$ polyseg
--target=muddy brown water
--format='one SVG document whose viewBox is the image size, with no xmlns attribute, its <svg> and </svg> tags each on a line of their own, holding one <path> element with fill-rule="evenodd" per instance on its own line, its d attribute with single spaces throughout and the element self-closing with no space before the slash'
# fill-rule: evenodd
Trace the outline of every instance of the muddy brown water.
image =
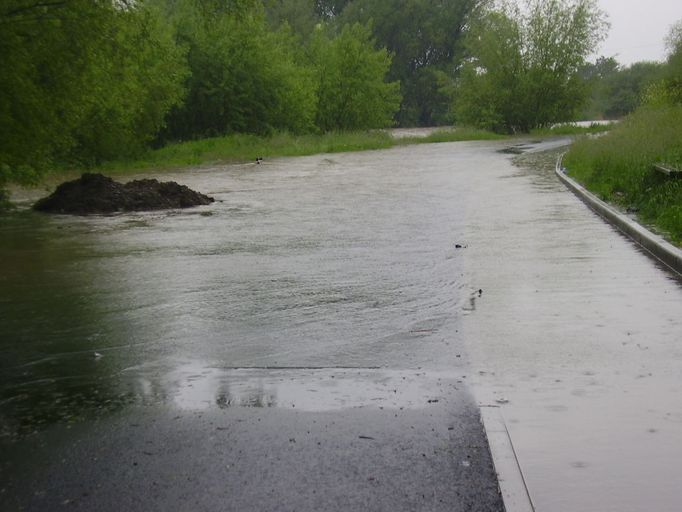
<svg viewBox="0 0 682 512">
<path fill-rule="evenodd" d="M 383 151 L 268 160 L 263 163 L 196 169 L 154 177 L 175 180 L 216 198 L 216 204 L 187 211 L 73 218 L 38 214 L 24 208 L 0 218 L 0 431 L 6 443 L 56 424 L 74 424 L 94 418 L 106 422 L 110 414 L 143 404 L 162 404 L 182 410 L 222 407 L 230 400 L 275 405 L 303 399 L 322 409 L 340 398 L 280 385 L 276 379 L 243 377 L 239 368 L 345 368 L 418 369 L 468 384 L 481 404 L 501 407 L 537 510 L 554 511 L 676 511 L 682 498 L 677 471 L 682 455 L 682 285 L 586 208 L 555 179 L 550 165 L 515 166 L 503 143 L 471 142 L 406 147 Z M 559 145 L 527 143 L 531 151 Z M 361 390 L 343 391 L 361 401 Z"/>
</svg>

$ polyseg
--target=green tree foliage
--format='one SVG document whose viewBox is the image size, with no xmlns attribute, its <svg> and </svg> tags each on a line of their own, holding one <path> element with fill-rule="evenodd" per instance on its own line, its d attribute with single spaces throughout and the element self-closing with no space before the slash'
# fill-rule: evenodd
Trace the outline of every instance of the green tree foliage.
<svg viewBox="0 0 682 512">
<path fill-rule="evenodd" d="M 130 157 L 167 140 L 188 139 L 235 133 L 269 134 L 277 130 L 299 133 L 331 130 L 371 128 L 390 125 L 399 101 L 398 84 L 384 82 L 392 61 L 386 49 L 376 49 L 369 29 L 358 25 L 331 30 L 346 2 L 325 0 L 4 0 L 0 5 L 0 191 L 9 182 L 36 182 L 47 169 L 69 166 L 92 166 L 106 160 Z"/>
<path fill-rule="evenodd" d="M 322 19 L 328 20 L 334 18 L 342 13 L 344 9 L 352 0 L 313 0 L 315 5 L 315 14 Z"/>
<path fill-rule="evenodd" d="M 160 18 L 158 12 L 146 9 L 120 11 L 104 36 L 108 42 L 104 50 L 105 59 L 93 66 L 80 85 L 88 91 L 103 92 L 86 97 L 82 105 L 83 118 L 74 131 L 75 144 L 67 156 L 70 161 L 79 160 L 86 164 L 99 163 L 105 160 L 132 156 L 142 152 L 165 124 L 165 116 L 171 108 L 181 103 L 185 93 L 183 82 L 188 73 L 184 60 L 184 53 L 175 43 L 170 25 Z"/>
<path fill-rule="evenodd" d="M 0 25 L 3 36 L 0 40 L 0 136 L 0 186 L 9 181 L 29 182 L 38 178 L 43 171 L 56 162 L 76 160 L 89 162 L 136 152 L 158 131 L 169 108 L 181 100 L 184 71 L 181 54 L 158 18 L 142 4 L 99 0 L 59 0 L 41 2 L 30 0 L 6 0 L 0 8 Z"/>
<path fill-rule="evenodd" d="M 94 2 L 50 2 L 46 4 L 21 0 L 11 0 L 0 7 L 0 24 L 2 35 L 0 39 L 0 148 L 0 184 L 7 181 L 29 181 L 36 177 L 37 170 L 43 168 L 51 162 L 55 152 L 67 149 L 73 145 L 72 131 L 82 117 L 81 105 L 83 94 L 78 82 L 87 72 L 92 53 L 88 40 L 98 41 L 101 26 L 105 24 L 108 13 L 106 8 Z"/>
<path fill-rule="evenodd" d="M 588 119 L 619 119 L 632 112 L 641 104 L 645 94 L 651 85 L 662 78 L 664 67 L 663 63 L 653 62 L 638 62 L 622 68 L 615 59 L 601 57 L 595 64 L 590 63 L 585 66 L 581 72 L 591 90 L 591 98 L 581 117 Z"/>
<path fill-rule="evenodd" d="M 361 24 L 345 25 L 337 37 L 330 39 L 320 29 L 312 45 L 312 52 L 318 83 L 316 124 L 322 131 L 339 130 L 353 130 L 375 128 L 390 126 L 400 103 L 399 84 L 395 82 L 385 83 L 384 78 L 391 65 L 391 57 L 385 49 L 375 49 L 370 30 Z"/>
<path fill-rule="evenodd" d="M 664 72 L 664 79 L 651 89 L 648 97 L 649 103 L 677 105 L 682 104 L 682 19 L 672 26 L 666 40 L 669 53 Z"/>
<path fill-rule="evenodd" d="M 314 84 L 310 70 L 297 62 L 294 39 L 286 30 L 270 31 L 262 9 L 258 5 L 229 10 L 206 3 L 192 0 L 180 0 L 169 5 L 170 14 L 176 21 L 178 42 L 188 49 L 188 62 L 191 74 L 187 82 L 188 93 L 184 104 L 171 113 L 164 137 L 172 139 L 189 139 L 240 132 L 266 134 L 278 129 L 299 132 L 309 131 L 314 128 L 315 106 Z"/>
<path fill-rule="evenodd" d="M 457 117 L 460 122 L 498 131 L 526 132 L 533 128 L 546 126 L 556 122 L 572 120 L 586 97 L 587 89 L 579 73 L 586 56 L 590 54 L 604 35 L 605 24 L 603 15 L 596 6 L 596 0 L 526 0 L 523 10 L 510 4 L 489 10 L 472 23 L 466 40 L 469 57 L 462 68 L 457 90 L 458 94 L 455 105 Z"/>
<path fill-rule="evenodd" d="M 321 20 L 320 16 L 316 13 L 316 4 L 315 0 L 264 0 L 265 11 L 267 20 L 270 26 L 274 29 L 278 29 L 284 24 L 288 25 L 296 36 L 301 40 L 306 41 L 314 34 L 315 27 Z"/>
<path fill-rule="evenodd" d="M 442 124 L 451 121 L 450 108 L 452 102 L 450 85 L 463 54 L 462 39 L 463 32 L 472 15 L 484 1 L 478 0 L 355 0 L 347 5 L 340 17 L 342 23 L 372 23 L 373 33 L 379 45 L 384 46 L 394 55 L 388 78 L 392 81 L 400 81 L 403 100 L 397 118 L 399 124 L 407 126 Z"/>
</svg>

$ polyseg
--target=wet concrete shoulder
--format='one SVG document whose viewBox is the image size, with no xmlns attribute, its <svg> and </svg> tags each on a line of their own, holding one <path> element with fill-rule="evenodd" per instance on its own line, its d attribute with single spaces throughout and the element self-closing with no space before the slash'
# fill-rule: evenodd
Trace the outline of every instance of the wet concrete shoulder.
<svg viewBox="0 0 682 512">
<path fill-rule="evenodd" d="M 69 430 L 56 428 L 2 449 L 11 461 L 3 466 L 1 510 L 76 510 L 336 511 L 347 510 L 397 511 L 504 511 L 479 411 L 470 394 L 454 379 L 436 377 L 365 372 L 367 394 L 355 402 L 346 400 L 342 407 L 298 407 L 295 400 L 283 407 L 210 407 L 203 410 L 181 410 L 161 406 L 132 408 L 122 415 Z M 358 374 L 335 373 L 337 383 L 351 377 L 356 387 Z M 410 389 L 409 400 L 398 400 L 402 384 Z M 304 378 L 319 379 L 315 372 L 305 372 Z M 414 394 L 414 378 L 424 393 Z"/>
</svg>

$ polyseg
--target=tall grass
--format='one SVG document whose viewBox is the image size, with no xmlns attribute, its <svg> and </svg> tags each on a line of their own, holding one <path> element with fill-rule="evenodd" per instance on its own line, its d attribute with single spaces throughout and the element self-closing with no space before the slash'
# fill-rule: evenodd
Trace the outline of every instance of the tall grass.
<svg viewBox="0 0 682 512">
<path fill-rule="evenodd" d="M 643 107 L 627 118 L 606 135 L 597 139 L 582 139 L 575 143 L 567 155 L 564 162 L 571 175 L 604 199 L 637 211 L 642 220 L 653 225 L 669 235 L 672 241 L 678 245 L 682 243 L 682 179 L 668 176 L 653 170 L 653 164 L 664 162 L 679 168 L 682 167 L 682 105 L 662 107 Z"/>
<path fill-rule="evenodd" d="M 393 140 L 389 134 L 383 131 L 370 131 L 366 132 L 335 132 L 318 135 L 294 135 L 287 133 L 280 133 L 267 137 L 245 134 L 240 134 L 175 143 L 156 150 L 151 150 L 137 159 L 108 162 L 100 166 L 98 170 L 111 173 L 139 172 L 144 170 L 176 168 L 223 163 L 251 161 L 258 157 L 291 156 L 301 156 L 319 153 L 329 153 L 387 148 L 393 146 Z"/>
<path fill-rule="evenodd" d="M 463 141 L 486 140 L 496 140 L 508 138 L 509 136 L 497 134 L 493 132 L 474 128 L 463 127 L 459 127 L 454 129 L 449 129 L 437 130 L 430 134 L 424 137 L 404 137 L 395 141 L 395 145 L 405 145 L 431 143 L 458 142 Z"/>
<path fill-rule="evenodd" d="M 287 133 L 280 133 L 267 137 L 242 134 L 175 143 L 156 150 L 149 151 L 138 159 L 108 162 L 98 167 L 98 171 L 115 174 L 148 170 L 168 169 L 211 164 L 252 161 L 257 157 L 293 156 L 383 149 L 411 144 L 479 140 L 495 140 L 505 137 L 487 131 L 463 128 L 437 131 L 426 137 L 413 137 L 394 139 L 387 131 L 379 130 L 356 132 L 332 132 L 323 134 L 295 135 Z"/>
</svg>

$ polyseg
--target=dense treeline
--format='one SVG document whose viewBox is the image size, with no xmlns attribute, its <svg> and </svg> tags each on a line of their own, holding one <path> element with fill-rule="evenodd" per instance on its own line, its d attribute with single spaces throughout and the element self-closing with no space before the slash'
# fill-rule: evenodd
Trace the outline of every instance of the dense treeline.
<svg viewBox="0 0 682 512">
<path fill-rule="evenodd" d="M 275 131 L 304 132 L 368 129 L 391 125 L 400 103 L 399 84 L 385 78 L 391 65 L 391 54 L 377 45 L 367 24 L 349 23 L 333 29 L 322 21 L 336 15 L 336 4 L 310 3 L 310 14 L 317 17 L 304 38 L 267 9 L 267 0 L 6 0 L 0 8 L 0 69 L 0 187 L 9 182 L 32 182 L 47 168 L 68 165 L 91 166 L 106 160 L 134 156 L 154 144 L 235 133 L 269 134 Z"/>
<path fill-rule="evenodd" d="M 186 76 L 183 49 L 175 44 L 172 32 L 151 9 L 137 9 L 120 0 L 115 5 L 106 0 L 48 0 L 41 2 L 30 0 L 7 0 L 0 8 L 0 26 L 3 34 L 0 40 L 0 78 L 0 185 L 9 180 L 27 181 L 47 166 L 59 161 L 91 162 L 138 151 L 156 136 L 169 108 L 180 103 L 184 93 L 182 83 Z"/>
<path fill-rule="evenodd" d="M 589 63 L 584 66 L 581 73 L 591 91 L 591 95 L 580 116 L 584 119 L 619 119 L 634 111 L 640 105 L 646 93 L 652 85 L 664 78 L 665 64 L 658 62 L 637 62 L 629 66 L 621 66 L 614 57 L 607 58 L 601 57 L 594 63 Z"/>
<path fill-rule="evenodd" d="M 406 126 L 443 124 L 452 123 L 452 104 L 454 100 L 452 79 L 465 54 L 464 35 L 468 23 L 475 18 L 486 2 L 478 0 L 355 0 L 347 4 L 340 17 L 341 22 L 371 23 L 376 40 L 394 54 L 389 78 L 400 82 L 403 99 L 397 118 L 398 123 Z"/>
<path fill-rule="evenodd" d="M 465 124 L 505 133 L 530 130 L 590 112 L 601 118 L 629 113 L 651 86 L 664 78 L 656 64 L 621 68 L 610 58 L 588 66 L 585 59 L 605 33 L 605 22 L 595 0 L 519 0 L 520 6 L 511 2 L 486 0 L 5 0 L 0 7 L 0 148 L 0 189 L 10 181 L 31 182 L 47 168 L 96 165 L 108 160 L 134 157 L 142 152 L 174 142 L 235 134 L 311 134 L 342 130 L 360 130 L 391 126 Z M 587 110 L 583 101 L 591 97 Z"/>
</svg>

